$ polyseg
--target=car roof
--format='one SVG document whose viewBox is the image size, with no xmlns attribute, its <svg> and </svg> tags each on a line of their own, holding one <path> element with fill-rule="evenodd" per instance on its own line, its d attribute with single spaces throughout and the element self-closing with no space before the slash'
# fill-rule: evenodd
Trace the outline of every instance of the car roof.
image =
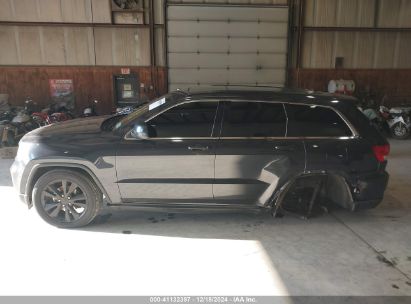
<svg viewBox="0 0 411 304">
<path fill-rule="evenodd" d="M 229 100 L 270 101 L 276 101 L 308 104 L 329 105 L 336 106 L 336 101 L 341 104 L 348 103 L 352 105 L 356 103 L 357 99 L 351 96 L 312 91 L 308 90 L 283 88 L 263 87 L 224 87 L 223 89 L 203 90 L 192 90 L 188 91 L 178 90 L 172 93 L 176 98 L 176 100 L 193 100 L 191 101 L 208 99 L 217 100 Z"/>
</svg>

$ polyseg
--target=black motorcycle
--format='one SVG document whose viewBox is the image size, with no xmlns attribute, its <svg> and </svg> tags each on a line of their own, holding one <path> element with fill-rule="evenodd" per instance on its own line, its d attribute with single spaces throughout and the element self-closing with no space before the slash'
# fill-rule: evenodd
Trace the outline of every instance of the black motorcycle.
<svg viewBox="0 0 411 304">
<path fill-rule="evenodd" d="M 3 121 L 1 125 L 1 146 L 13 146 L 17 145 L 20 139 L 27 133 L 41 126 L 37 121 L 33 119 L 31 115 L 34 110 L 35 105 L 29 97 L 25 102 L 24 108 L 15 108 L 11 115 L 10 113 L 8 119 Z"/>
</svg>

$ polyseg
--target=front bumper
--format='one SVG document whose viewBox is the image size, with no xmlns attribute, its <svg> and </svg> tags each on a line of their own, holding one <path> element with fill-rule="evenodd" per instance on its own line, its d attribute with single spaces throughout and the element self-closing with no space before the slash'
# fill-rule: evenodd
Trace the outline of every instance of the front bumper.
<svg viewBox="0 0 411 304">
<path fill-rule="evenodd" d="M 10 169 L 11 176 L 13 185 L 18 194 L 19 197 L 21 201 L 31 207 L 31 202 L 29 198 L 25 193 L 25 185 L 22 185 L 23 176 L 26 166 L 27 165 L 22 162 L 23 161 L 15 160 L 12 165 Z"/>
</svg>

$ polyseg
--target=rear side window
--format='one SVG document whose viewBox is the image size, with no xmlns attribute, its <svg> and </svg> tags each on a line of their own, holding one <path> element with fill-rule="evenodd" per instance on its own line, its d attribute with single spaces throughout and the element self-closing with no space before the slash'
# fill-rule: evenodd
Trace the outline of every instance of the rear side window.
<svg viewBox="0 0 411 304">
<path fill-rule="evenodd" d="M 288 119 L 288 123 L 287 136 L 292 137 L 345 137 L 353 135 L 350 129 L 343 119 L 333 110 L 329 108 L 319 106 L 299 105 L 286 104 L 286 108 Z"/>
<path fill-rule="evenodd" d="M 286 121 L 286 117 L 283 105 L 278 103 L 250 102 L 231 102 L 226 105 L 224 112 L 224 118 L 221 136 L 224 137 L 285 137 Z"/>
</svg>

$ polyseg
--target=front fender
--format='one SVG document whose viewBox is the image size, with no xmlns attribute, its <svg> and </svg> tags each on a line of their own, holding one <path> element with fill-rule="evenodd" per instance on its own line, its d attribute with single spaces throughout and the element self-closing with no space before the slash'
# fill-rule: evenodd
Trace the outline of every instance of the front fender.
<svg viewBox="0 0 411 304">
<path fill-rule="evenodd" d="M 31 193 L 34 185 L 39 176 L 38 173 L 41 169 L 54 167 L 59 168 L 72 168 L 84 171 L 87 175 L 91 177 L 92 179 L 104 194 L 106 203 L 116 203 L 121 202 L 121 199 L 118 187 L 116 181 L 115 163 L 113 157 L 99 157 L 94 163 L 80 158 L 70 158 L 64 159 L 58 158 L 38 159 L 30 161 L 25 167 L 24 171 L 21 177 L 19 192 L 25 195 L 28 206 L 32 205 L 31 198 Z"/>
</svg>

